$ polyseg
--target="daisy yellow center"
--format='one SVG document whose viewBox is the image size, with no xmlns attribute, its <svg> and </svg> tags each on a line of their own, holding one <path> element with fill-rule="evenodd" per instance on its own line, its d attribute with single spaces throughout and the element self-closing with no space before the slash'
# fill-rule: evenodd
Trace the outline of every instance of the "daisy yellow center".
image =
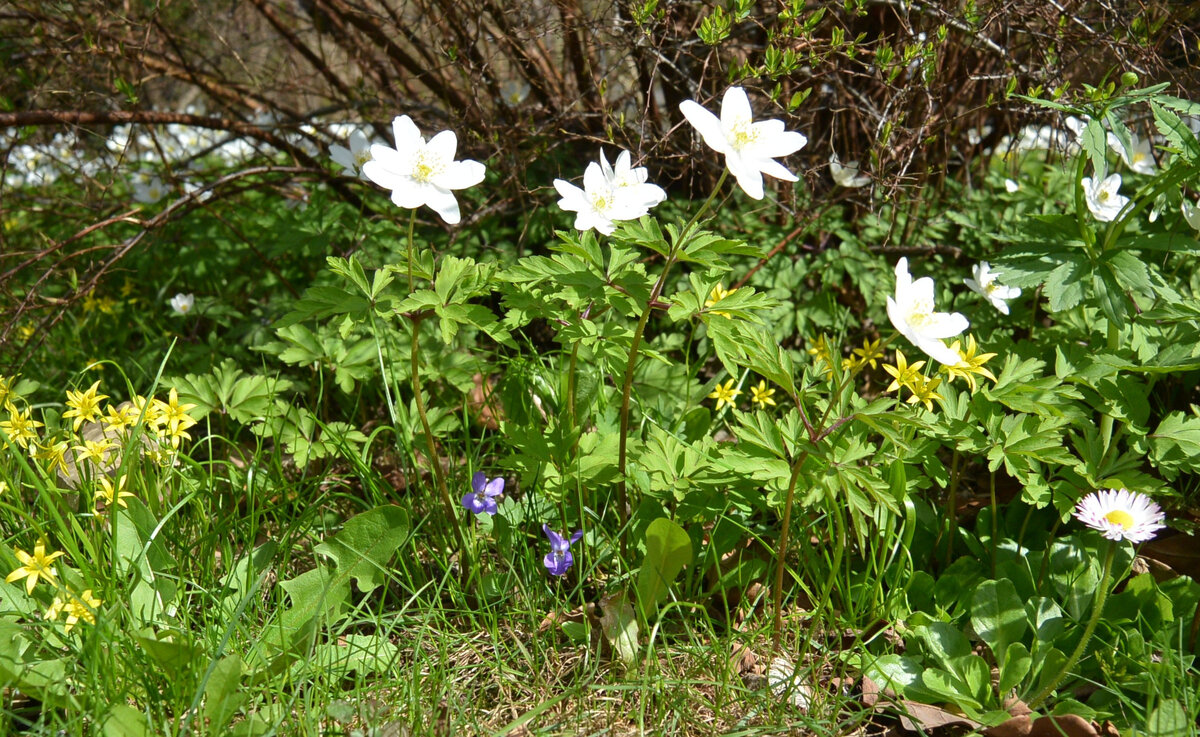
<svg viewBox="0 0 1200 737">
<path fill-rule="evenodd" d="M 1104 519 L 1109 522 L 1119 526 L 1124 530 L 1130 529 L 1134 523 L 1134 517 L 1124 510 L 1112 510 L 1105 515 Z"/>
<path fill-rule="evenodd" d="M 760 135 L 760 131 L 754 129 L 752 120 L 747 118 L 738 121 L 731 125 L 729 139 L 735 149 L 741 150 L 758 139 Z"/>
</svg>

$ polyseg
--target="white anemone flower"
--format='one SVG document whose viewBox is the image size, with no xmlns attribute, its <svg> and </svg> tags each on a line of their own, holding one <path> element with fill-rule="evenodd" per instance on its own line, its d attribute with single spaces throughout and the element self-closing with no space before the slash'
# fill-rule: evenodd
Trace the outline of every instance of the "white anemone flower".
<svg viewBox="0 0 1200 737">
<path fill-rule="evenodd" d="M 369 180 L 392 191 L 392 202 L 401 208 L 417 208 L 428 204 L 447 224 L 457 224 L 461 219 L 459 205 L 452 191 L 473 186 L 483 181 L 486 169 L 482 163 L 472 160 L 454 161 L 458 138 L 453 131 L 442 131 L 426 142 L 414 122 L 406 115 L 395 117 L 393 124 L 396 149 L 377 143 L 370 148 L 372 159 L 363 165 L 363 172 Z"/>
<path fill-rule="evenodd" d="M 1153 156 L 1150 139 L 1140 139 L 1135 135 L 1131 135 L 1130 147 L 1127 151 L 1115 135 L 1111 132 L 1107 134 L 1107 144 L 1122 160 L 1131 170 L 1137 173 L 1147 175 L 1153 175 L 1156 170 L 1155 160 Z"/>
<path fill-rule="evenodd" d="M 1164 515 L 1160 507 L 1146 496 L 1122 488 L 1118 490 L 1100 490 L 1087 495 L 1076 506 L 1074 516 L 1085 525 L 1102 533 L 1105 538 L 1115 541 L 1144 542 L 1153 538 L 1158 530 L 1163 528 Z"/>
<path fill-rule="evenodd" d="M 531 87 L 528 81 L 515 79 L 505 81 L 500 87 L 501 98 L 504 104 L 514 108 L 520 105 L 528 96 L 531 90 Z"/>
<path fill-rule="evenodd" d="M 918 348 L 935 360 L 949 366 L 956 366 L 962 359 L 956 351 L 944 344 L 944 339 L 955 337 L 965 331 L 969 325 L 968 319 L 959 313 L 936 312 L 934 304 L 934 281 L 928 277 L 913 280 L 909 272 L 906 258 L 901 258 L 895 267 L 896 285 L 895 297 L 887 297 L 887 310 L 889 318 L 894 327 Z"/>
<path fill-rule="evenodd" d="M 165 196 L 167 191 L 165 186 L 161 179 L 157 176 L 148 176 L 142 175 L 135 178 L 133 182 L 133 197 L 135 201 L 145 204 L 152 204 L 157 202 Z"/>
<path fill-rule="evenodd" d="M 859 161 L 850 161 L 843 165 L 835 153 L 830 156 L 829 163 L 831 176 L 837 185 L 847 188 L 858 188 L 870 184 L 871 178 L 866 175 L 860 175 Z"/>
<path fill-rule="evenodd" d="M 967 278 L 963 281 L 971 290 L 987 299 L 998 311 L 1005 315 L 1009 314 L 1008 300 L 1021 296 L 1022 289 L 1001 285 L 998 281 L 998 275 L 992 271 L 989 263 L 984 261 L 972 266 L 973 278 Z"/>
<path fill-rule="evenodd" d="M 1128 202 L 1128 198 L 1119 194 L 1119 189 L 1122 182 L 1120 174 L 1115 173 L 1099 181 L 1087 176 L 1082 179 L 1086 203 L 1093 216 L 1101 222 L 1112 222 Z"/>
<path fill-rule="evenodd" d="M 590 162 L 585 170 L 582 189 L 562 179 L 556 179 L 553 184 L 561 197 L 558 203 L 564 211 L 577 212 L 574 226 L 577 230 L 584 231 L 594 228 L 602 234 L 609 235 L 615 231 L 617 221 L 634 220 L 647 213 L 650 209 L 666 199 L 666 194 L 660 187 L 646 182 L 647 175 L 644 167 L 635 168 L 631 166 L 629 153 L 624 151 L 618 156 L 615 169 L 611 167 L 601 150 L 600 163 Z"/>
<path fill-rule="evenodd" d="M 808 140 L 802 133 L 784 130 L 784 122 L 776 119 L 754 122 L 748 97 L 742 87 L 731 87 L 725 92 L 719 118 L 694 101 L 685 101 L 680 104 L 681 113 L 699 132 L 707 145 L 726 157 L 726 165 L 746 194 L 755 199 L 762 199 L 764 195 L 762 173 L 786 181 L 798 181 L 798 177 L 773 159 L 791 154 L 805 146 Z"/>
<path fill-rule="evenodd" d="M 355 176 L 365 181 L 369 181 L 362 171 L 363 166 L 372 159 L 371 150 L 371 143 L 364 133 L 358 130 L 353 130 L 349 136 L 349 148 L 336 144 L 331 145 L 329 149 L 331 159 L 343 168 L 342 174 L 348 176 Z"/>
<path fill-rule="evenodd" d="M 194 306 L 194 295 L 190 293 L 186 294 L 182 293 L 177 293 L 170 301 L 170 305 L 174 314 L 181 315 L 186 315 L 190 313 Z"/>
<path fill-rule="evenodd" d="M 1016 193 L 1019 189 L 1019 183 L 1009 177 L 1004 180 L 1004 186 L 1006 191 L 1011 194 Z"/>
<path fill-rule="evenodd" d="M 1186 222 L 1195 230 L 1200 231 L 1200 198 L 1195 205 L 1185 199 L 1181 203 L 1181 211 Z"/>
</svg>

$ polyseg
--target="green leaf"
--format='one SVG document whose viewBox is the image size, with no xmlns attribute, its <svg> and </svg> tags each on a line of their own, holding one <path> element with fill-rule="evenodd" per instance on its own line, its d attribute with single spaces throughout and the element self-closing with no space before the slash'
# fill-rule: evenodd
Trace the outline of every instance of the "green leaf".
<svg viewBox="0 0 1200 737">
<path fill-rule="evenodd" d="M 639 629 L 638 620 L 624 592 L 619 592 L 602 600 L 600 605 L 601 611 L 601 630 L 621 662 L 627 666 L 632 666 L 636 661 L 639 647 L 638 642 Z"/>
<path fill-rule="evenodd" d="M 1159 467 L 1172 472 L 1200 470 L 1200 417 L 1179 412 L 1171 412 L 1162 421 L 1154 432 L 1150 436 L 1150 460 Z"/>
<path fill-rule="evenodd" d="M 152 737 L 153 733 L 144 713 L 126 704 L 114 704 L 109 710 L 102 723 L 102 733 L 107 737 Z"/>
<path fill-rule="evenodd" d="M 1007 694 L 1022 682 L 1029 672 L 1032 664 L 1032 660 L 1028 648 L 1022 642 L 1013 642 L 1006 649 L 1002 660 L 999 665 L 999 693 Z"/>
<path fill-rule="evenodd" d="M 1146 730 L 1147 737 L 1183 737 L 1194 734 L 1195 724 L 1179 701 L 1175 699 L 1165 699 L 1151 712 L 1147 719 Z"/>
<path fill-rule="evenodd" d="M 231 654 L 224 657 L 213 666 L 204 690 L 205 697 L 204 716 L 208 720 L 210 729 L 218 733 L 223 731 L 248 696 L 244 693 L 240 693 L 239 689 L 243 666 L 241 659 L 236 655 Z"/>
<path fill-rule="evenodd" d="M 1107 170 L 1106 154 L 1108 149 L 1106 133 L 1100 121 L 1094 118 L 1089 120 L 1080 138 L 1080 144 L 1092 162 L 1095 178 L 1103 178 Z"/>
<path fill-rule="evenodd" d="M 647 528 L 645 541 L 646 551 L 637 581 L 638 602 L 646 619 L 666 596 L 668 588 L 682 569 L 692 561 L 693 552 L 691 539 L 683 528 L 668 518 L 659 518 L 651 522 Z"/>
<path fill-rule="evenodd" d="M 339 314 L 348 314 L 358 316 L 365 315 L 369 303 L 364 296 L 350 292 L 340 286 L 315 286 L 307 289 L 302 298 L 293 304 L 292 311 L 286 314 L 275 323 L 274 328 L 286 328 L 308 320 L 318 320 Z"/>
<path fill-rule="evenodd" d="M 970 621 L 977 634 L 991 649 L 995 658 L 999 660 L 1007 651 L 1009 645 L 1020 640 L 1026 631 L 1027 625 L 1024 604 L 1010 581 L 1006 580 L 994 581 L 989 580 L 981 583 L 977 586 L 972 597 Z"/>
</svg>

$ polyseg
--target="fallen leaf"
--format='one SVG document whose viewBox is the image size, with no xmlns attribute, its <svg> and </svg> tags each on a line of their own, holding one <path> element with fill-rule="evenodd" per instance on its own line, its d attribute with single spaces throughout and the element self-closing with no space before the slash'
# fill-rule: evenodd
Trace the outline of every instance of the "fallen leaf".
<svg viewBox="0 0 1200 737">
<path fill-rule="evenodd" d="M 908 731 L 924 732 L 942 727 L 961 726 L 970 729 L 976 729 L 980 727 L 980 723 L 962 715 L 953 713 L 939 707 L 912 701 L 904 700 L 899 705 L 901 725 Z"/>
</svg>

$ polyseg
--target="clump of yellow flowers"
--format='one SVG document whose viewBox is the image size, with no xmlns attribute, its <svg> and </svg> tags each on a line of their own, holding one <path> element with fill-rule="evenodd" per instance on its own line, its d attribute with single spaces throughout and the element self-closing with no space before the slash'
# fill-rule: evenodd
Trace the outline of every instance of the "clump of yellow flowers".
<svg viewBox="0 0 1200 737">
<path fill-rule="evenodd" d="M 117 508 L 126 508 L 134 493 L 125 488 L 130 477 L 126 472 L 116 477 L 121 453 L 133 448 L 155 464 L 171 465 L 183 441 L 192 439 L 189 430 L 198 423 L 189 413 L 196 405 L 180 401 L 177 390 L 171 387 L 165 400 L 154 397 L 136 396 L 125 402 L 110 402 L 97 380 L 85 389 L 67 390 L 60 424 L 45 416 L 34 417 L 34 407 L 20 394 L 17 377 L 0 376 L 0 472 L 6 453 L 18 453 L 36 462 L 44 481 L 76 490 L 85 485 L 92 494 L 92 509 L 96 515 L 110 514 Z M 31 553 L 19 548 L 13 548 L 19 565 L 4 578 L 9 583 L 23 581 L 27 596 L 40 584 L 54 587 L 55 597 L 43 615 L 46 620 L 64 619 L 67 634 L 80 622 L 96 624 L 96 613 L 103 602 L 90 588 L 80 591 L 60 579 L 57 567 L 64 551 L 47 551 L 48 541 L 39 538 Z M 18 492 L 22 485 L 11 478 L 0 481 L 3 493 Z"/>
</svg>

